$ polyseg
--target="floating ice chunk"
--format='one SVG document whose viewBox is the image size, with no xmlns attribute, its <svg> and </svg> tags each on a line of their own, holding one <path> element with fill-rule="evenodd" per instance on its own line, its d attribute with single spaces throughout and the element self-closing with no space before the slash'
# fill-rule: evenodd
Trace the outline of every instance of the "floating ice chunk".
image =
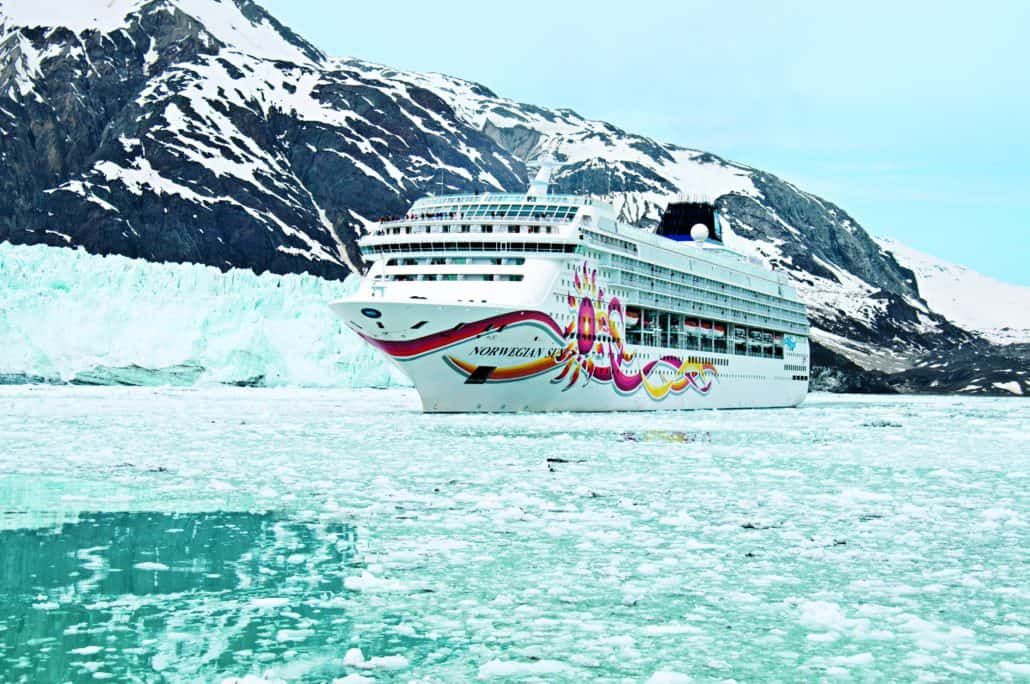
<svg viewBox="0 0 1030 684">
<path fill-rule="evenodd" d="M 661 670 L 656 672 L 647 680 L 647 684 L 687 684 L 691 682 L 691 678 L 685 674 L 675 671 L 665 670 Z"/>
<path fill-rule="evenodd" d="M 283 642 L 304 641 L 314 634 L 313 630 L 307 629 L 280 629 L 276 634 L 276 641 Z"/>
<path fill-rule="evenodd" d="M 696 519 L 692 516 L 685 512 L 679 512 L 677 514 L 660 518 L 659 522 L 664 525 L 683 527 L 692 527 L 698 524 Z"/>
<path fill-rule="evenodd" d="M 410 662 L 405 656 L 399 654 L 384 656 L 378 656 L 366 659 L 360 648 L 355 647 L 348 650 L 345 655 L 343 661 L 344 666 L 349 667 L 355 667 L 365 669 L 385 669 L 392 670 L 403 669 L 409 666 Z"/>
<path fill-rule="evenodd" d="M 331 684 L 372 684 L 376 681 L 374 678 L 356 673 L 346 675 L 345 677 L 333 679 Z"/>
<path fill-rule="evenodd" d="M 697 627 L 687 624 L 665 624 L 663 625 L 648 625 L 644 627 L 643 632 L 648 635 L 652 636 L 656 636 L 674 634 L 699 634 L 704 632 Z"/>
<path fill-rule="evenodd" d="M 169 566 L 159 562 L 143 561 L 145 562 L 136 563 L 133 567 L 138 570 L 147 571 L 169 571 Z"/>
<path fill-rule="evenodd" d="M 251 605 L 257 608 L 276 608 L 288 605 L 289 601 L 286 597 L 265 597 L 263 598 L 256 598 L 251 600 Z"/>
<path fill-rule="evenodd" d="M 409 661 L 404 655 L 391 655 L 387 656 L 378 656 L 370 658 L 358 666 L 365 669 L 391 669 L 389 670 L 403 669 L 409 666 Z"/>
<path fill-rule="evenodd" d="M 820 643 L 827 643 L 835 641 L 840 637 L 836 632 L 821 632 L 817 633 L 808 634 L 806 638 L 808 641 Z"/>
<path fill-rule="evenodd" d="M 1013 653 L 1019 653 L 1026 652 L 1028 649 L 1027 645 L 1019 642 L 1006 642 L 994 645 L 993 650 L 998 652 Z"/>
<path fill-rule="evenodd" d="M 843 666 L 861 666 L 873 664 L 874 659 L 872 654 L 868 652 L 846 656 L 836 656 L 829 659 L 834 665 Z"/>
<path fill-rule="evenodd" d="M 554 674 L 565 672 L 569 669 L 568 665 L 560 661 L 552 660 L 539 660 L 530 662 L 506 661 L 494 659 L 481 666 L 478 672 L 478 678 L 483 679 Z"/>
<path fill-rule="evenodd" d="M 1030 677 L 1030 663 L 1016 663 L 1008 661 L 1002 661 L 999 665 L 999 667 L 1002 671 L 1017 675 Z"/>
<path fill-rule="evenodd" d="M 633 637 L 629 635 L 614 635 L 599 639 L 599 643 L 607 644 L 625 649 L 630 649 L 634 647 L 635 641 Z"/>
<path fill-rule="evenodd" d="M 994 628 L 994 631 L 998 633 L 1013 636 L 1030 636 L 1030 627 L 1026 627 L 1022 625 L 1012 624 L 1014 625 L 1001 625 Z"/>
<path fill-rule="evenodd" d="M 344 581 L 345 588 L 352 591 L 375 592 L 405 591 L 409 587 L 398 581 L 384 578 L 380 578 L 367 571 L 362 571 L 361 576 L 348 576 Z"/>
<path fill-rule="evenodd" d="M 417 632 L 415 628 L 411 625 L 406 623 L 402 623 L 395 626 L 394 631 L 399 634 L 407 636 L 415 636 Z"/>
<path fill-rule="evenodd" d="M 849 622 L 838 604 L 824 601 L 806 601 L 800 605 L 800 622 L 807 627 L 837 630 L 843 630 Z"/>
<path fill-rule="evenodd" d="M 102 650 L 102 646 L 93 645 L 83 647 L 70 650 L 69 653 L 79 655 L 92 655 L 97 653 Z"/>
</svg>

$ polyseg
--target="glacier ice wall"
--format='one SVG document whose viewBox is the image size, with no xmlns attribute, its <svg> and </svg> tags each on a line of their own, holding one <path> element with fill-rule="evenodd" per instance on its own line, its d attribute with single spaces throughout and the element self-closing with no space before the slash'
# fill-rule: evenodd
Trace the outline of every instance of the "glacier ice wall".
<svg viewBox="0 0 1030 684">
<path fill-rule="evenodd" d="M 378 386 L 407 384 L 402 376 L 331 314 L 327 303 L 354 291 L 358 280 L 329 281 L 305 274 L 281 276 L 234 269 L 224 273 L 215 268 L 190 264 L 159 264 L 117 256 L 96 256 L 80 250 L 42 246 L 17 246 L 0 242 L 0 382 L 72 382 L 93 384 L 180 385 L 227 383 L 269 386 Z"/>
</svg>

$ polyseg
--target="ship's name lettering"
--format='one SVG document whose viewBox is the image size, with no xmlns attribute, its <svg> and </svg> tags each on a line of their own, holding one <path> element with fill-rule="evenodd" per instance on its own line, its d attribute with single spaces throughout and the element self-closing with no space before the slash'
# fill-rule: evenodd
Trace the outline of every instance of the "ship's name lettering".
<svg viewBox="0 0 1030 684">
<path fill-rule="evenodd" d="M 530 358 L 536 358 L 553 355 L 553 351 L 544 347 L 520 347 L 498 346 L 475 346 L 473 352 L 476 356 L 487 357 L 496 356 L 503 357 Z"/>
</svg>

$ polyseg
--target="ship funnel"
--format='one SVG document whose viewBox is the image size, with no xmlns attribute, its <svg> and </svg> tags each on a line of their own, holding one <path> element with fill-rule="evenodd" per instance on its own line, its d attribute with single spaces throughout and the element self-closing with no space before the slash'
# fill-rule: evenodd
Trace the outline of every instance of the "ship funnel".
<svg viewBox="0 0 1030 684">
<path fill-rule="evenodd" d="M 537 168 L 537 172 L 530 184 L 529 189 L 527 194 L 531 196 L 547 196 L 553 170 L 561 165 L 550 155 L 541 156 L 541 157 L 526 166 L 529 168 Z"/>
<path fill-rule="evenodd" d="M 706 201 L 684 201 L 680 200 L 669 203 L 655 233 L 676 241 L 690 241 L 702 244 L 708 241 L 722 245 L 723 238 L 719 214 L 713 203 Z"/>
</svg>

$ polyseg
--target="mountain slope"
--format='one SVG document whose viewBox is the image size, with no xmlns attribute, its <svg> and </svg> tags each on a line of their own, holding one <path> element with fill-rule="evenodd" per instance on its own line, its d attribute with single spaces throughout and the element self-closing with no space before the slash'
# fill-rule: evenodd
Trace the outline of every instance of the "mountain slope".
<svg viewBox="0 0 1030 684">
<path fill-rule="evenodd" d="M 919 290 L 928 305 L 962 328 L 979 334 L 990 340 L 1003 344 L 1030 343 L 1030 287 L 1013 285 L 985 276 L 965 267 L 947 262 L 906 246 L 896 240 L 878 237 L 877 242 L 899 262 L 915 274 Z"/>
<path fill-rule="evenodd" d="M 331 65 L 322 54 L 284 28 L 253 3 L 206 0 L 114 1 L 133 10 L 118 23 L 114 9 L 96 22 L 101 28 L 73 15 L 74 30 L 61 26 L 10 26 L 20 15 L 37 16 L 25 3 L 5 3 L 6 26 L 0 48 L 0 91 L 8 95 L 0 111 L 0 152 L 9 172 L 0 177 L 0 238 L 84 246 L 95 252 L 279 272 L 305 271 L 341 279 L 359 263 L 352 241 L 369 217 L 400 210 L 439 178 L 494 191 L 525 182 L 524 173 L 483 134 L 456 123 L 448 106 L 425 91 L 398 88 Z"/>
<path fill-rule="evenodd" d="M 69 6 L 56 0 L 2 0 L 0 16 L 0 241 L 86 247 L 91 252 L 284 273 L 305 272 L 336 279 L 362 267 L 354 242 L 372 219 L 400 212 L 426 192 L 520 190 L 527 186 L 526 164 L 547 151 L 564 163 L 556 176 L 557 190 L 606 196 L 627 220 L 646 228 L 655 225 L 668 199 L 684 194 L 715 200 L 728 222 L 727 243 L 789 273 L 810 308 L 821 365 L 819 381 L 838 389 L 933 389 L 930 379 L 905 375 L 927 361 L 973 350 L 1000 374 L 1011 362 L 991 360 L 1001 352 L 975 333 L 960 328 L 924 300 L 915 274 L 878 245 L 844 210 L 767 173 L 699 151 L 654 141 L 564 109 L 550 109 L 503 99 L 483 86 L 447 76 L 399 71 L 360 60 L 328 58 L 249 0 L 106 0 Z"/>
</svg>

